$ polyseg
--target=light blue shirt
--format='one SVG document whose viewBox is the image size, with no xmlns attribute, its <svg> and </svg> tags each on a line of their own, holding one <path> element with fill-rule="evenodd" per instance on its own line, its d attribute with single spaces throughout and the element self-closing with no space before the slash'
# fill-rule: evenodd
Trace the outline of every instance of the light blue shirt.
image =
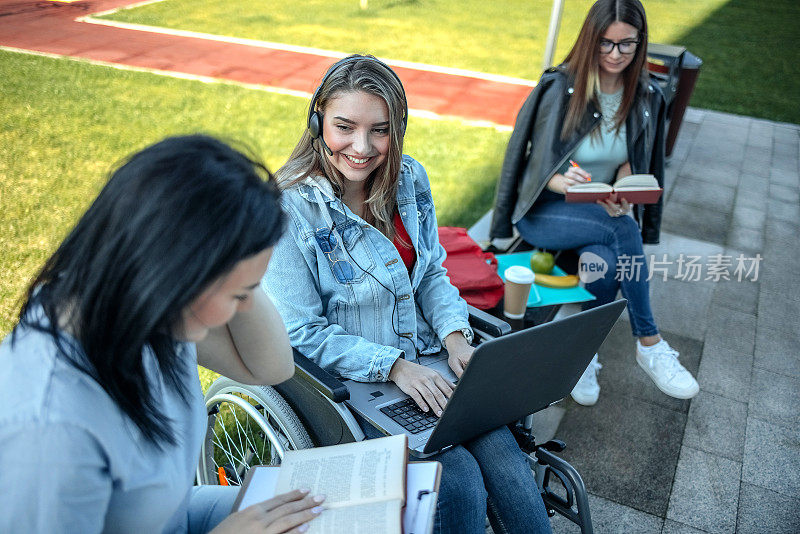
<svg viewBox="0 0 800 534">
<path fill-rule="evenodd" d="M 398 179 L 397 208 L 415 249 L 415 264 L 410 275 L 393 243 L 379 231 L 353 212 L 340 200 L 335 198 L 328 181 L 309 179 L 284 191 L 282 203 L 289 217 L 288 229 L 276 247 L 262 285 L 274 302 L 286 325 L 292 345 L 323 368 L 345 378 L 367 382 L 386 381 L 391 368 L 398 357 L 415 358 L 417 352 L 432 353 L 441 350 L 441 340 L 454 331 L 469 330 L 467 306 L 450 282 L 442 265 L 446 253 L 438 241 L 437 222 L 428 178 L 423 166 L 408 156 L 403 156 L 401 173 Z M 325 244 L 332 239 L 333 246 Z"/>
<path fill-rule="evenodd" d="M 617 169 L 628 160 L 626 133 L 626 126 L 624 122 L 617 131 L 614 127 L 613 122 L 622 97 L 622 88 L 616 94 L 599 93 L 599 101 L 602 119 L 597 131 L 585 136 L 576 148 L 570 158 L 591 174 L 593 182 L 614 183 Z M 566 172 L 566 165 L 562 171 Z"/>
<path fill-rule="evenodd" d="M 206 417 L 196 364 L 196 350 L 193 344 L 181 344 L 178 353 L 184 356 L 188 403 L 165 385 L 151 350 L 144 351 L 143 359 L 153 392 L 165 420 L 169 419 L 177 444 L 159 450 L 143 437 L 136 426 L 94 380 L 59 357 L 51 336 L 35 330 L 18 327 L 14 345 L 10 334 L 0 346 L 0 471 L 0 532 L 140 533 L 183 532 L 187 531 L 187 510 L 201 443 L 206 431 Z"/>
</svg>

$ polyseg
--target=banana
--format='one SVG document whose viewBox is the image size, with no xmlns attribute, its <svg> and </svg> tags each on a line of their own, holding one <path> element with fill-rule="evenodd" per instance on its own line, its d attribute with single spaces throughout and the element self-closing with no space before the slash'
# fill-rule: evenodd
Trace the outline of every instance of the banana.
<svg viewBox="0 0 800 534">
<path fill-rule="evenodd" d="M 577 286 L 579 282 L 579 277 L 575 275 L 557 276 L 538 273 L 535 273 L 535 283 L 544 287 L 559 288 L 568 288 Z"/>
</svg>

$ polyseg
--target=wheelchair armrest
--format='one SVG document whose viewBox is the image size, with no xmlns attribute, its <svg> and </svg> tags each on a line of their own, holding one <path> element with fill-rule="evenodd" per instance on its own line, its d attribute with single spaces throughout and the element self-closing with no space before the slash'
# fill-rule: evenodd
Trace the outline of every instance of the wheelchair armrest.
<svg viewBox="0 0 800 534">
<path fill-rule="evenodd" d="M 296 377 L 300 378 L 311 383 L 312 386 L 334 402 L 338 403 L 349 399 L 349 391 L 346 386 L 337 378 L 320 367 L 295 349 L 293 349 Z"/>
<path fill-rule="evenodd" d="M 507 334 L 511 332 L 511 326 L 506 322 L 490 314 L 472 306 L 468 305 L 469 317 L 469 322 L 474 328 L 483 332 L 492 337 L 499 337 Z"/>
</svg>

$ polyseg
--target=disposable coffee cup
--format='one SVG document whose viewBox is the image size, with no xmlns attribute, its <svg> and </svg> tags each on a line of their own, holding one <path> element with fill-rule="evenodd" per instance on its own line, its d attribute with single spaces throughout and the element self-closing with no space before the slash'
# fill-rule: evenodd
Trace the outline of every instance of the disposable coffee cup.
<svg viewBox="0 0 800 534">
<path fill-rule="evenodd" d="M 531 287 L 534 280 L 534 274 L 532 270 L 523 266 L 511 266 L 504 271 L 505 281 L 504 306 L 504 315 L 511 319 L 520 319 L 524 318 L 528 298 Z"/>
</svg>

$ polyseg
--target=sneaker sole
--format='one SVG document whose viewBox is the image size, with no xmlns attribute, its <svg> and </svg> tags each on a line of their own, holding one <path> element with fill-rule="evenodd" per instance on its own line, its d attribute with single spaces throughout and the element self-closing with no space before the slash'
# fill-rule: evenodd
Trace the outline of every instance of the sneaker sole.
<svg viewBox="0 0 800 534">
<path fill-rule="evenodd" d="M 581 397 L 577 397 L 571 393 L 570 395 L 575 402 L 583 406 L 594 406 L 597 402 L 599 396 L 593 399 L 586 399 Z"/>
<path fill-rule="evenodd" d="M 641 355 L 637 350 L 637 355 L 636 357 L 637 363 L 653 382 L 657 387 L 661 391 L 665 394 L 674 398 L 685 400 L 695 397 L 699 392 L 699 384 L 689 392 L 678 392 L 662 387 L 656 379 L 650 369 L 641 359 Z"/>
</svg>

